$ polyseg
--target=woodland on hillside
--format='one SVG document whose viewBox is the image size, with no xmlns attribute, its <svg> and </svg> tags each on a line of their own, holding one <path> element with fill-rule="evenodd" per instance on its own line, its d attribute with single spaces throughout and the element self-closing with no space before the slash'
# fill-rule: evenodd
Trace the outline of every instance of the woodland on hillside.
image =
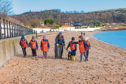
<svg viewBox="0 0 126 84">
<path fill-rule="evenodd" d="M 126 9 L 115 9 L 117 10 L 112 10 L 98 11 L 86 13 L 63 13 L 55 10 L 51 10 L 38 12 L 29 12 L 19 15 L 11 16 L 14 18 L 22 22 L 22 24 L 23 22 L 25 26 L 30 26 L 34 23 L 36 26 L 37 27 L 41 26 L 40 25 L 40 20 L 41 20 L 45 21 L 44 20 L 49 18 L 53 19 L 55 24 L 60 24 L 74 22 L 81 22 L 83 24 L 87 24 L 91 22 L 109 23 L 126 23 Z"/>
<path fill-rule="evenodd" d="M 14 15 L 10 17 L 7 16 L 12 14 L 12 3 L 8 0 L 0 0 L 0 16 L 4 18 L 6 17 L 10 20 L 14 22 L 19 24 L 23 24 L 24 26 L 33 28 L 34 27 L 41 27 L 40 23 L 41 24 L 42 22 L 46 23 L 44 22 L 49 19 L 53 21 L 52 22 L 53 24 L 48 24 L 47 22 L 46 26 L 53 26 L 51 27 L 58 26 L 56 27 L 63 25 L 64 23 L 79 22 L 83 24 L 83 25 L 87 24 L 86 25 L 90 23 L 126 23 L 126 8 L 111 10 L 98 11 L 86 13 L 84 13 L 84 11 L 79 12 L 75 11 L 71 12 L 73 11 L 67 12 L 69 11 L 63 12 L 62 11 L 58 9 L 54 10 L 46 10 L 38 12 L 31 12 L 33 11 L 28 12 L 18 15 Z M 49 23 L 50 23 L 50 21 L 48 21 Z"/>
</svg>

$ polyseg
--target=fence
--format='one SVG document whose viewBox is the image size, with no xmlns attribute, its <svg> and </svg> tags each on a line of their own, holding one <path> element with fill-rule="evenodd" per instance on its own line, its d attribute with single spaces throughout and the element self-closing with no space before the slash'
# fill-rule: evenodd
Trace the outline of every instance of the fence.
<svg viewBox="0 0 126 84">
<path fill-rule="evenodd" d="M 3 39 L 15 37 L 23 35 L 36 34 L 37 36 L 37 32 L 31 29 L 27 28 L 24 27 L 20 25 L 7 20 L 0 17 L 0 39 Z"/>
</svg>

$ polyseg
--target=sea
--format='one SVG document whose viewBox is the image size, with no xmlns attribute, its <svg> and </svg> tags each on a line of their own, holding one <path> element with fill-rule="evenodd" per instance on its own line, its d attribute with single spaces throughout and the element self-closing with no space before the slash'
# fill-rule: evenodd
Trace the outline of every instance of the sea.
<svg viewBox="0 0 126 84">
<path fill-rule="evenodd" d="M 95 34 L 94 33 L 94 37 L 101 41 L 114 45 L 118 47 L 126 49 L 126 30 L 122 30 L 120 31 L 113 31 L 103 32 Z"/>
</svg>

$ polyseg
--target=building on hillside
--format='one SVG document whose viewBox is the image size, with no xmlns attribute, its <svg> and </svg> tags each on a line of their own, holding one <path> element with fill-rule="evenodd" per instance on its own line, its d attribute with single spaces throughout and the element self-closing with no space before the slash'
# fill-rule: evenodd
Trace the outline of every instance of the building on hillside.
<svg viewBox="0 0 126 84">
<path fill-rule="evenodd" d="M 88 28 L 90 26 L 84 25 L 86 26 L 81 26 L 81 28 Z"/>
<path fill-rule="evenodd" d="M 63 25 L 65 26 L 61 26 L 59 29 L 59 31 L 71 31 L 75 30 L 75 27 L 71 26 Z"/>
<path fill-rule="evenodd" d="M 45 26 L 44 21 L 41 21 L 41 26 Z"/>
<path fill-rule="evenodd" d="M 72 23 L 75 28 L 81 28 L 82 24 L 83 23 L 78 22 L 74 22 Z"/>
<path fill-rule="evenodd" d="M 51 28 L 33 28 L 33 30 L 37 31 L 37 33 L 50 32 L 51 30 Z"/>
</svg>

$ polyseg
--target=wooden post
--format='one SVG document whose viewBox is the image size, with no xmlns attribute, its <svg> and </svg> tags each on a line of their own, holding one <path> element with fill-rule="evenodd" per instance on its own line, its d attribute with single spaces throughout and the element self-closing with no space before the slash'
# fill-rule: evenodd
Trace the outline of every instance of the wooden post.
<svg viewBox="0 0 126 84">
<path fill-rule="evenodd" d="M 8 20 L 6 20 L 6 28 L 7 34 L 7 38 L 9 38 L 9 31 L 8 24 Z"/>
<path fill-rule="evenodd" d="M 14 35 L 15 38 L 16 34 L 16 24 L 13 23 L 13 27 L 14 31 L 13 29 Z"/>
<path fill-rule="evenodd" d="M 0 16 L 0 39 L 11 38 L 11 37 L 15 37 L 23 35 L 36 34 L 37 37 L 37 35 L 36 31 L 32 30 L 33 29 L 25 28 L 25 27 L 18 24 L 17 24 L 5 19 L 2 19 Z"/>
<path fill-rule="evenodd" d="M 5 23 L 5 19 L 3 19 L 3 23 L 4 33 L 4 40 L 6 37 L 6 30 Z"/>
<path fill-rule="evenodd" d="M 12 27 L 12 37 L 14 37 L 14 23 L 11 23 Z"/>
<path fill-rule="evenodd" d="M 10 20 L 9 22 L 9 32 L 10 34 L 9 36 L 11 39 L 12 35 L 12 26 Z"/>
<path fill-rule="evenodd" d="M 1 17 L 0 19 L 0 39 L 2 39 L 2 32 L 1 21 Z"/>
</svg>

